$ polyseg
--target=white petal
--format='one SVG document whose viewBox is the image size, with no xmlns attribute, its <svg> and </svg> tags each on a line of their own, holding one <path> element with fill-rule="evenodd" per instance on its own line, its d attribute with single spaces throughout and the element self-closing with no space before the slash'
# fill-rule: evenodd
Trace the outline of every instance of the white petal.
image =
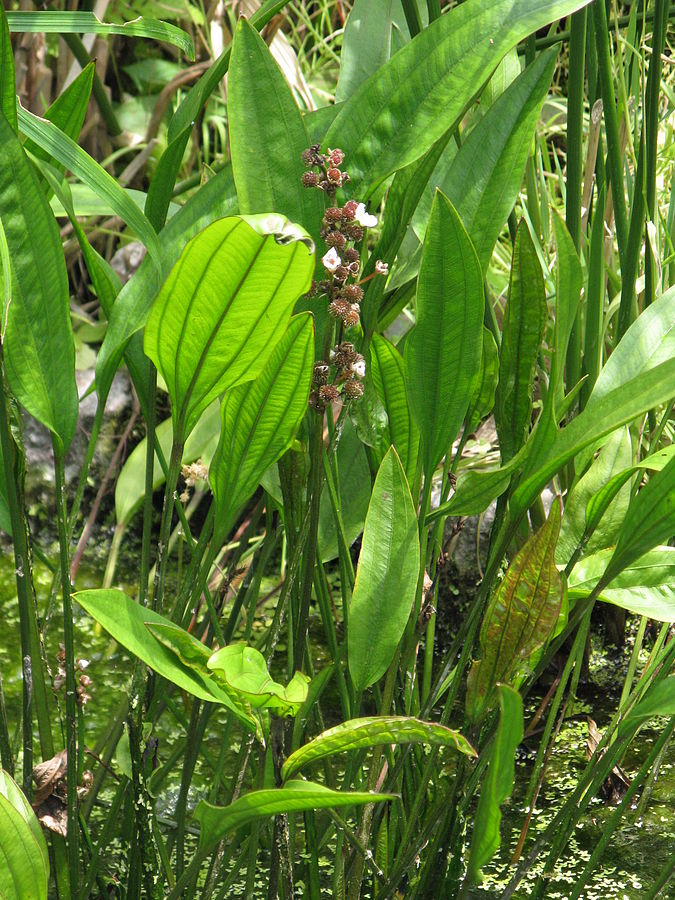
<svg viewBox="0 0 675 900">
<path fill-rule="evenodd" d="M 322 258 L 322 263 L 328 271 L 333 272 L 341 265 L 341 260 L 334 247 L 333 246 Z"/>
<path fill-rule="evenodd" d="M 351 367 L 352 373 L 361 379 L 365 377 L 366 371 L 366 364 L 364 360 L 360 360 L 353 363 Z"/>
<path fill-rule="evenodd" d="M 354 218 L 362 227 L 373 227 L 377 225 L 377 218 L 373 215 L 367 213 L 364 203 L 359 203 L 356 210 Z"/>
</svg>

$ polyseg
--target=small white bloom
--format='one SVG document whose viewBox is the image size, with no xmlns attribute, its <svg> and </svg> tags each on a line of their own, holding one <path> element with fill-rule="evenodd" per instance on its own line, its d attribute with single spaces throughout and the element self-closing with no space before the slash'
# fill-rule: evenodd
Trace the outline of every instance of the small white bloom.
<svg viewBox="0 0 675 900">
<path fill-rule="evenodd" d="M 352 364 L 351 369 L 352 373 L 362 380 L 365 377 L 366 371 L 366 365 L 365 360 L 362 359 L 357 361 Z"/>
<path fill-rule="evenodd" d="M 388 264 L 378 259 L 375 264 L 375 273 L 380 275 L 384 275 L 388 274 L 389 268 Z"/>
<path fill-rule="evenodd" d="M 322 258 L 322 263 L 328 271 L 333 272 L 340 266 L 342 262 L 334 247 L 329 249 L 327 253 Z"/>
<path fill-rule="evenodd" d="M 377 219 L 374 215 L 368 214 L 364 203 L 358 203 L 354 217 L 355 219 L 361 227 L 373 227 L 377 225 Z"/>
</svg>

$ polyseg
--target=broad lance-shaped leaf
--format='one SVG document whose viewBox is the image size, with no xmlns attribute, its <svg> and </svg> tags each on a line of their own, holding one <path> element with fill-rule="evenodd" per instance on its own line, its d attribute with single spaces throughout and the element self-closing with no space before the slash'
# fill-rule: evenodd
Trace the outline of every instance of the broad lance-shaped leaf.
<svg viewBox="0 0 675 900">
<path fill-rule="evenodd" d="M 301 156 L 309 141 L 303 120 L 288 83 L 266 44 L 252 25 L 241 17 L 236 26 L 228 79 L 228 128 L 232 165 L 241 214 L 255 214 L 274 210 L 301 224 L 317 241 L 325 206 L 323 192 L 303 187 L 301 180 L 305 168 Z"/>
<path fill-rule="evenodd" d="M 558 52 L 556 48 L 537 55 L 536 60 L 521 73 L 495 101 L 462 142 L 459 152 L 451 141 L 439 162 L 412 220 L 413 233 L 422 242 L 428 220 L 434 188 L 438 187 L 454 204 L 471 239 L 483 271 L 487 269 L 495 243 L 522 187 L 523 175 L 540 111 L 548 91 Z M 410 278 L 415 273 L 412 267 L 408 271 Z M 480 103 L 482 108 L 485 91 Z"/>
<path fill-rule="evenodd" d="M 485 326 L 482 333 L 483 339 L 480 375 L 474 386 L 473 393 L 465 419 L 465 433 L 469 434 L 475 430 L 483 419 L 492 411 L 495 404 L 495 395 L 499 378 L 499 351 L 492 333 Z"/>
<path fill-rule="evenodd" d="M 672 540 L 675 533 L 675 457 L 661 470 L 651 475 L 647 483 L 634 498 L 628 509 L 617 541 L 615 550 L 602 579 L 602 584 L 608 584 L 624 569 L 654 547 Z"/>
<path fill-rule="evenodd" d="M 500 845 L 501 804 L 510 796 L 514 783 L 516 750 L 523 738 L 523 709 L 521 697 L 516 691 L 504 684 L 497 687 L 499 700 L 500 714 L 498 727 L 491 749 L 487 772 L 483 782 L 474 820 L 467 875 L 469 883 L 480 881 L 480 869 L 490 861 Z"/>
<path fill-rule="evenodd" d="M 437 464 L 451 446 L 465 417 L 473 392 L 481 353 L 484 306 L 483 277 L 474 249 L 452 204 L 438 191 L 432 208 L 417 288 L 417 322 L 405 346 L 409 406 L 421 433 L 425 476 L 430 478 Z"/>
<path fill-rule="evenodd" d="M 215 534 L 222 534 L 232 517 L 255 490 L 266 470 L 289 448 L 306 412 L 312 377 L 314 357 L 314 334 L 311 314 L 305 313 L 293 318 L 262 372 L 256 379 L 233 389 L 227 393 L 221 407 L 222 423 L 219 442 L 209 472 L 215 503 Z"/>
<path fill-rule="evenodd" d="M 624 427 L 611 435 L 587 471 L 574 484 L 566 500 L 559 541 L 556 550 L 556 563 L 563 566 L 569 561 L 587 529 L 587 507 L 592 498 L 618 474 L 630 467 L 632 462 L 632 447 L 629 429 Z M 631 492 L 627 477 L 605 509 L 598 526 L 588 541 L 583 552 L 587 555 L 614 544 L 628 508 Z"/>
<path fill-rule="evenodd" d="M 625 568 L 601 590 L 598 599 L 607 602 L 636 614 L 646 616 L 657 621 L 675 622 L 675 547 L 662 546 L 651 550 Z M 568 582 L 568 595 L 570 599 L 591 594 L 604 574 L 613 552 L 611 548 L 582 557 L 571 572 Z"/>
<path fill-rule="evenodd" d="M 364 529 L 361 551 L 350 609 L 347 641 L 349 669 L 357 694 L 377 681 L 388 668 L 412 611 L 419 571 L 419 547 L 417 519 L 408 484 L 397 453 L 392 446 L 384 458 L 376 476 Z"/>
<path fill-rule="evenodd" d="M 407 398 L 404 361 L 398 350 L 382 335 L 374 334 L 370 347 L 371 355 L 371 369 L 374 383 L 388 417 L 388 426 L 386 436 L 389 445 L 393 444 L 401 460 L 409 483 L 415 478 L 420 438 L 418 429 L 411 415 Z"/>
<path fill-rule="evenodd" d="M 227 807 L 216 807 L 205 801 L 200 801 L 194 814 L 200 825 L 199 849 L 205 851 L 212 847 L 228 833 L 256 819 L 287 813 L 301 812 L 309 810 L 363 805 L 397 799 L 396 795 L 361 792 L 343 792 L 331 790 L 323 785 L 301 780 L 294 780 L 279 788 L 267 789 L 246 793 Z"/>
<path fill-rule="evenodd" d="M 73 595 L 75 600 L 122 646 L 160 675 L 175 685 L 200 699 L 227 706 L 252 733 L 258 731 L 258 723 L 244 707 L 236 703 L 228 693 L 206 674 L 185 664 L 173 649 L 158 640 L 147 627 L 148 623 L 163 626 L 175 627 L 171 621 L 149 609 L 138 604 L 121 591 L 114 589 L 80 591 Z M 196 639 L 188 637 L 197 643 Z"/>
<path fill-rule="evenodd" d="M 468 0 L 433 22 L 360 86 L 343 105 L 326 136 L 325 146 L 340 146 L 347 154 L 355 196 L 362 196 L 390 174 L 422 156 L 448 128 L 456 124 L 506 53 L 529 34 L 585 5 L 586 0 L 494 0 L 489 5 L 482 0 Z"/>
<path fill-rule="evenodd" d="M 42 829 L 28 801 L 16 783 L 6 771 L 0 769 L 0 897 L 11 900 L 30 897 L 36 900 L 46 900 L 49 871 L 49 859 Z"/>
<path fill-rule="evenodd" d="M 260 373 L 289 321 L 295 301 L 309 289 L 314 261 L 307 234 L 278 215 L 247 218 L 233 217 L 214 222 L 189 242 L 171 271 L 154 304 L 146 325 L 144 347 L 166 382 L 171 400 L 175 442 L 180 444 L 189 434 L 202 412 L 216 396 L 240 383 L 254 379 Z"/>
<path fill-rule="evenodd" d="M 510 285 L 505 311 L 499 355 L 499 382 L 495 396 L 495 418 L 502 461 L 507 462 L 519 451 L 528 436 L 532 412 L 533 384 L 537 355 L 541 347 L 548 314 L 543 276 L 535 247 L 525 221 L 521 219 L 517 230 L 512 259 Z"/>
<path fill-rule="evenodd" d="M 480 631 L 481 658 L 473 663 L 468 677 L 466 705 L 467 715 L 471 721 L 477 721 L 494 700 L 496 684 L 510 680 L 519 666 L 550 638 L 557 623 L 562 601 L 563 586 L 553 558 L 560 527 L 560 499 L 556 498 L 546 522 L 525 544 L 513 559 L 503 579 L 491 598 Z"/>
<path fill-rule="evenodd" d="M 318 760 L 337 753 L 373 747 L 383 744 L 400 744 L 417 742 L 451 747 L 469 756 L 477 756 L 476 752 L 465 738 L 458 732 L 439 724 L 422 721 L 413 717 L 397 716 L 385 716 L 353 719 L 325 731 L 290 755 L 282 766 L 282 778 L 286 780 L 294 775 L 303 767 Z"/>
<path fill-rule="evenodd" d="M 287 686 L 283 686 L 272 679 L 268 671 L 265 659 L 259 651 L 242 643 L 235 643 L 217 650 L 209 659 L 207 663 L 208 669 L 216 673 L 217 677 L 223 680 L 230 690 L 238 694 L 255 709 L 264 708 L 273 710 L 278 716 L 295 716 L 307 697 L 309 678 L 297 670 Z"/>
<path fill-rule="evenodd" d="M 70 445 L 78 419 L 78 397 L 75 376 L 75 353 L 69 307 L 68 280 L 58 227 L 34 171 L 16 135 L 4 116 L 0 112 L 0 213 L 13 268 L 12 298 L 9 305 L 4 343 L 4 357 L 7 376 L 12 390 L 21 404 L 59 439 L 65 450 Z"/>
</svg>

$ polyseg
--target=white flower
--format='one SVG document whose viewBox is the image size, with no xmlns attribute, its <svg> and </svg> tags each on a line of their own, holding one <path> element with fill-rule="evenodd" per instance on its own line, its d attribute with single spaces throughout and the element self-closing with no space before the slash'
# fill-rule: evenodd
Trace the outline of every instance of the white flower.
<svg viewBox="0 0 675 900">
<path fill-rule="evenodd" d="M 388 264 L 378 259 L 375 264 L 375 273 L 377 274 L 384 275 L 388 274 L 389 268 Z"/>
<path fill-rule="evenodd" d="M 354 217 L 360 226 L 365 227 L 373 227 L 377 225 L 377 217 L 367 213 L 366 208 L 364 203 L 359 203 L 357 206 Z"/>
<path fill-rule="evenodd" d="M 361 379 L 365 378 L 366 370 L 366 365 L 365 360 L 361 359 L 353 363 L 351 367 L 351 372 L 357 377 Z"/>
<path fill-rule="evenodd" d="M 322 263 L 328 271 L 333 272 L 340 266 L 342 262 L 334 247 L 329 249 L 327 253 L 322 258 Z"/>
</svg>

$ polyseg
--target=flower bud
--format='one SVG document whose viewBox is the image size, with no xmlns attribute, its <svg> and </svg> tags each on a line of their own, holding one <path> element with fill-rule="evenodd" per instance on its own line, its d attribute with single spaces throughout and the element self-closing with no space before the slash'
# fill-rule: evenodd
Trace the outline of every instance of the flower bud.
<svg viewBox="0 0 675 900">
<path fill-rule="evenodd" d="M 333 402 L 339 398 L 339 390 L 333 385 L 325 385 L 320 387 L 318 393 L 319 399 L 325 404 Z"/>
<path fill-rule="evenodd" d="M 333 166 L 339 167 L 343 163 L 345 156 L 344 152 L 340 148 L 336 148 L 333 150 L 329 150 L 329 155 L 328 159 Z"/>
<path fill-rule="evenodd" d="M 334 207 L 330 207 L 325 210 L 324 218 L 327 223 L 340 222 L 342 218 L 342 210 L 338 208 Z"/>
<path fill-rule="evenodd" d="M 347 237 L 355 241 L 360 241 L 363 237 L 363 230 L 360 226 L 352 224 L 344 225 L 343 231 Z"/>
<path fill-rule="evenodd" d="M 345 246 L 346 242 L 345 236 L 339 231 L 334 231 L 326 234 L 325 241 L 327 246 L 336 248 L 341 251 Z"/>
<path fill-rule="evenodd" d="M 345 281 L 349 274 L 348 268 L 340 264 L 333 270 L 334 278 L 340 281 Z"/>
<path fill-rule="evenodd" d="M 349 328 L 354 327 L 359 323 L 360 317 L 360 307 L 357 303 L 350 306 L 348 311 L 343 320 L 345 327 Z"/>
<path fill-rule="evenodd" d="M 353 375 L 359 379 L 364 379 L 366 372 L 366 365 L 365 360 L 361 355 L 352 363 L 351 367 L 351 371 Z"/>
<path fill-rule="evenodd" d="M 377 260 L 375 264 L 375 273 L 379 275 L 384 275 L 388 274 L 389 268 L 388 264 L 381 260 Z"/>
<path fill-rule="evenodd" d="M 351 247 L 346 249 L 343 255 L 344 260 L 348 263 L 359 262 L 360 258 L 360 255 L 356 248 Z"/>
<path fill-rule="evenodd" d="M 319 361 L 314 364 L 313 375 L 313 383 L 319 386 L 325 385 L 327 383 L 330 372 L 330 367 L 325 361 Z"/>
<path fill-rule="evenodd" d="M 345 220 L 353 220 L 356 213 L 358 206 L 358 202 L 351 200 L 346 202 L 342 209 L 342 215 Z"/>
<path fill-rule="evenodd" d="M 344 295 L 346 299 L 353 303 L 360 303 L 363 297 L 363 290 L 359 286 L 354 284 L 351 284 L 344 287 Z"/>
<path fill-rule="evenodd" d="M 362 384 L 358 381 L 350 379 L 344 382 L 343 387 L 343 393 L 350 399 L 358 399 L 363 396 L 364 389 Z"/>
<path fill-rule="evenodd" d="M 334 167 L 332 167 L 327 170 L 326 175 L 329 182 L 333 185 L 341 186 L 342 180 L 342 174 L 340 170 Z"/>
</svg>

